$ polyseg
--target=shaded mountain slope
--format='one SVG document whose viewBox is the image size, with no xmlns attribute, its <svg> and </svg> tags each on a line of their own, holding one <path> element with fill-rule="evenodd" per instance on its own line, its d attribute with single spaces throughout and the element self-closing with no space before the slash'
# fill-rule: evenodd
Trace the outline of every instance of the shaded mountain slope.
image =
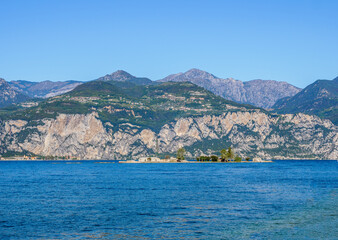
<svg viewBox="0 0 338 240">
<path fill-rule="evenodd" d="M 10 86 L 14 89 L 30 97 L 35 98 L 46 98 L 55 96 L 63 94 L 72 90 L 77 86 L 82 84 L 82 82 L 78 81 L 62 81 L 54 82 L 47 80 L 48 81 L 37 82 L 33 82 L 22 80 L 15 80 L 17 81 L 13 81 L 9 82 Z"/>
<path fill-rule="evenodd" d="M 18 103 L 23 102 L 29 99 L 29 97 L 17 91 L 10 86 L 4 79 L 0 78 L 0 108 L 3 107 L 10 105 L 14 103 Z"/>
<path fill-rule="evenodd" d="M 280 99 L 273 107 L 277 112 L 282 113 L 299 113 L 314 114 L 320 117 L 329 119 L 336 124 L 338 124 L 338 77 L 332 80 L 318 80 L 305 88 L 300 92 L 294 96 L 289 98 Z"/>
</svg>

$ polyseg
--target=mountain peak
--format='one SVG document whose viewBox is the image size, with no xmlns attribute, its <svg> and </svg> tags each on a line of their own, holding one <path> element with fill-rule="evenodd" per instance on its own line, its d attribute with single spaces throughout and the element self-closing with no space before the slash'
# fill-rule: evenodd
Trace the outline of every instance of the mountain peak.
<svg viewBox="0 0 338 240">
<path fill-rule="evenodd" d="M 22 102 L 28 99 L 28 97 L 15 90 L 10 86 L 8 82 L 1 78 L 0 79 L 0 107 L 2 107 L 10 105 L 10 104 Z"/>
<path fill-rule="evenodd" d="M 193 68 L 184 73 L 185 76 L 191 78 L 196 78 L 211 79 L 218 78 L 213 75 L 207 72 L 196 68 Z"/>
<path fill-rule="evenodd" d="M 132 75 L 125 71 L 121 70 L 118 70 L 114 72 L 115 73 L 105 75 L 105 76 L 98 78 L 97 80 L 101 81 L 110 82 L 130 82 L 137 85 L 148 85 L 152 84 L 152 81 L 150 79 L 142 77 L 136 77 Z"/>
<path fill-rule="evenodd" d="M 185 72 L 188 73 L 195 73 L 202 74 L 200 73 L 205 73 L 207 72 L 196 68 L 193 68 Z"/>
<path fill-rule="evenodd" d="M 114 72 L 115 73 L 105 75 L 105 76 L 98 79 L 98 80 L 105 81 L 112 81 L 110 80 L 117 81 L 127 81 L 135 78 L 136 77 L 132 75 L 125 71 L 121 70 L 118 70 Z"/>
<path fill-rule="evenodd" d="M 283 82 L 260 80 L 256 80 L 243 83 L 244 82 L 231 78 L 219 78 L 209 73 L 199 69 L 193 68 L 184 73 L 172 74 L 161 80 L 158 81 L 163 82 L 191 82 L 208 90 L 226 99 L 242 103 L 252 104 L 259 107 L 270 108 L 278 99 L 295 95 L 301 90 L 289 84 Z"/>
<path fill-rule="evenodd" d="M 171 81 L 178 82 L 189 81 L 195 83 L 194 80 L 211 80 L 216 79 L 218 78 L 208 72 L 195 68 L 193 68 L 183 73 L 182 72 L 180 73 L 170 75 L 163 79 L 159 80 L 161 82 L 166 82 Z"/>
</svg>

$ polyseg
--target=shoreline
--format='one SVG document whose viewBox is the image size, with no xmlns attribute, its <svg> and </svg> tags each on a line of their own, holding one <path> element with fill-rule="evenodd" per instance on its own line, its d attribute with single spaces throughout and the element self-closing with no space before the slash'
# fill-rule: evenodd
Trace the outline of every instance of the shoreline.
<svg viewBox="0 0 338 240">
<path fill-rule="evenodd" d="M 128 162 L 129 163 L 144 163 L 142 162 L 138 162 L 134 160 L 122 160 L 106 159 L 87 159 L 67 160 L 60 159 L 56 160 L 52 160 L 34 159 L 0 159 L 0 162 L 11 161 L 15 162 L 13 161 L 42 162 L 54 161 L 59 162 L 66 162 L 87 161 L 101 161 L 99 162 L 106 161 L 118 161 L 122 163 L 128 163 L 126 162 L 129 161 L 134 161 L 132 162 Z M 188 160 L 184 162 L 169 162 L 171 161 L 165 162 L 148 162 L 151 163 L 252 163 L 257 163 L 252 161 L 248 161 L 234 162 L 235 161 L 227 162 L 220 162 L 204 161 L 206 162 L 201 161 L 197 161 L 192 159 L 193 160 Z M 261 162 L 285 161 L 338 161 L 338 160 L 332 159 L 270 159 L 268 160 L 264 160 Z"/>
</svg>

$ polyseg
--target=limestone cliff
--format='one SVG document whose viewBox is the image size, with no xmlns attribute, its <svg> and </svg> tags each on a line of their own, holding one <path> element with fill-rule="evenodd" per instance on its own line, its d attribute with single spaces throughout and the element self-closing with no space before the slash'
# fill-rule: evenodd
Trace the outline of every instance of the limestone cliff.
<svg viewBox="0 0 338 240">
<path fill-rule="evenodd" d="M 158 131 L 127 123 L 121 124 L 117 127 L 108 122 L 103 123 L 96 112 L 89 114 L 59 114 L 57 118 L 53 119 L 46 118 L 38 121 L 8 120 L 0 122 L 0 155 L 9 152 L 33 153 L 37 155 L 70 156 L 79 157 L 83 159 L 130 159 L 156 153 L 173 153 L 180 147 L 186 147 L 188 156 L 194 156 L 204 153 L 217 153 L 223 148 L 231 146 L 243 157 L 250 156 L 250 157 L 259 156 L 266 159 L 306 158 L 327 159 L 338 159 L 338 134 L 337 127 L 328 120 L 323 120 L 317 117 L 303 114 L 291 115 L 292 114 L 273 116 L 260 112 L 246 112 L 228 112 L 221 115 L 208 115 L 201 117 L 194 117 L 180 118 L 162 126 Z"/>
</svg>

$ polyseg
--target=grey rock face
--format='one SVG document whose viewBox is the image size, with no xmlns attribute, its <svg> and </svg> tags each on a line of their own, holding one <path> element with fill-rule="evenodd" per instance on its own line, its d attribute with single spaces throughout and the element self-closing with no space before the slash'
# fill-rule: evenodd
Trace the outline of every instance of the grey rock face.
<svg viewBox="0 0 338 240">
<path fill-rule="evenodd" d="M 292 159 L 297 158 L 306 159 L 310 158 L 321 159 L 338 159 L 338 128 L 328 120 L 323 120 L 317 117 L 303 114 L 273 116 L 260 112 L 246 112 L 229 112 L 216 116 L 211 116 L 180 118 L 161 127 L 158 132 L 127 123 L 120 124 L 118 128 L 114 128 L 112 123 L 103 123 L 95 112 L 87 115 L 77 114 L 61 114 L 55 119 L 43 119 L 37 122 L 29 122 L 21 120 L 14 120 L 0 121 L 0 155 L 9 151 L 22 152 L 28 151 L 38 155 L 73 156 L 85 159 L 133 159 L 157 153 L 168 153 L 175 154 L 178 148 L 183 147 L 187 149 L 187 155 L 191 157 L 203 154 L 218 153 L 223 148 L 232 146 L 237 154 L 243 157 L 254 157 L 258 156 L 264 159 Z"/>
<path fill-rule="evenodd" d="M 206 72 L 196 69 L 192 69 L 186 72 L 171 75 L 158 81 L 162 82 L 173 81 L 177 82 L 188 81 L 196 84 L 207 89 L 212 92 L 227 99 L 241 103 L 245 103 L 268 109 L 272 107 L 278 99 L 286 97 L 293 96 L 298 93 L 300 89 L 292 85 L 285 82 L 281 82 L 270 80 L 255 80 L 244 82 L 230 78 L 223 79 Z"/>
<path fill-rule="evenodd" d="M 4 107 L 14 103 L 17 103 L 22 102 L 28 99 L 28 97 L 13 89 L 4 79 L 0 78 L 0 107 Z"/>
<path fill-rule="evenodd" d="M 117 81 L 127 81 L 132 79 L 136 77 L 122 70 L 119 70 L 111 74 L 108 74 L 104 76 L 97 79 L 97 80 L 106 81 L 112 81 L 110 80 Z"/>
<path fill-rule="evenodd" d="M 53 82 L 51 81 L 33 82 L 21 80 L 16 80 L 18 81 L 12 81 L 9 83 L 11 87 L 17 91 L 22 93 L 30 97 L 35 98 L 47 98 L 52 97 L 66 93 L 72 90 L 76 87 L 82 84 L 82 82 L 76 81 L 63 81 Z"/>
<path fill-rule="evenodd" d="M 111 74 L 108 74 L 104 76 L 97 79 L 99 81 L 112 82 L 130 82 L 137 85 L 150 85 L 154 82 L 147 78 L 142 78 L 136 77 L 122 70 L 119 70 Z"/>
</svg>

